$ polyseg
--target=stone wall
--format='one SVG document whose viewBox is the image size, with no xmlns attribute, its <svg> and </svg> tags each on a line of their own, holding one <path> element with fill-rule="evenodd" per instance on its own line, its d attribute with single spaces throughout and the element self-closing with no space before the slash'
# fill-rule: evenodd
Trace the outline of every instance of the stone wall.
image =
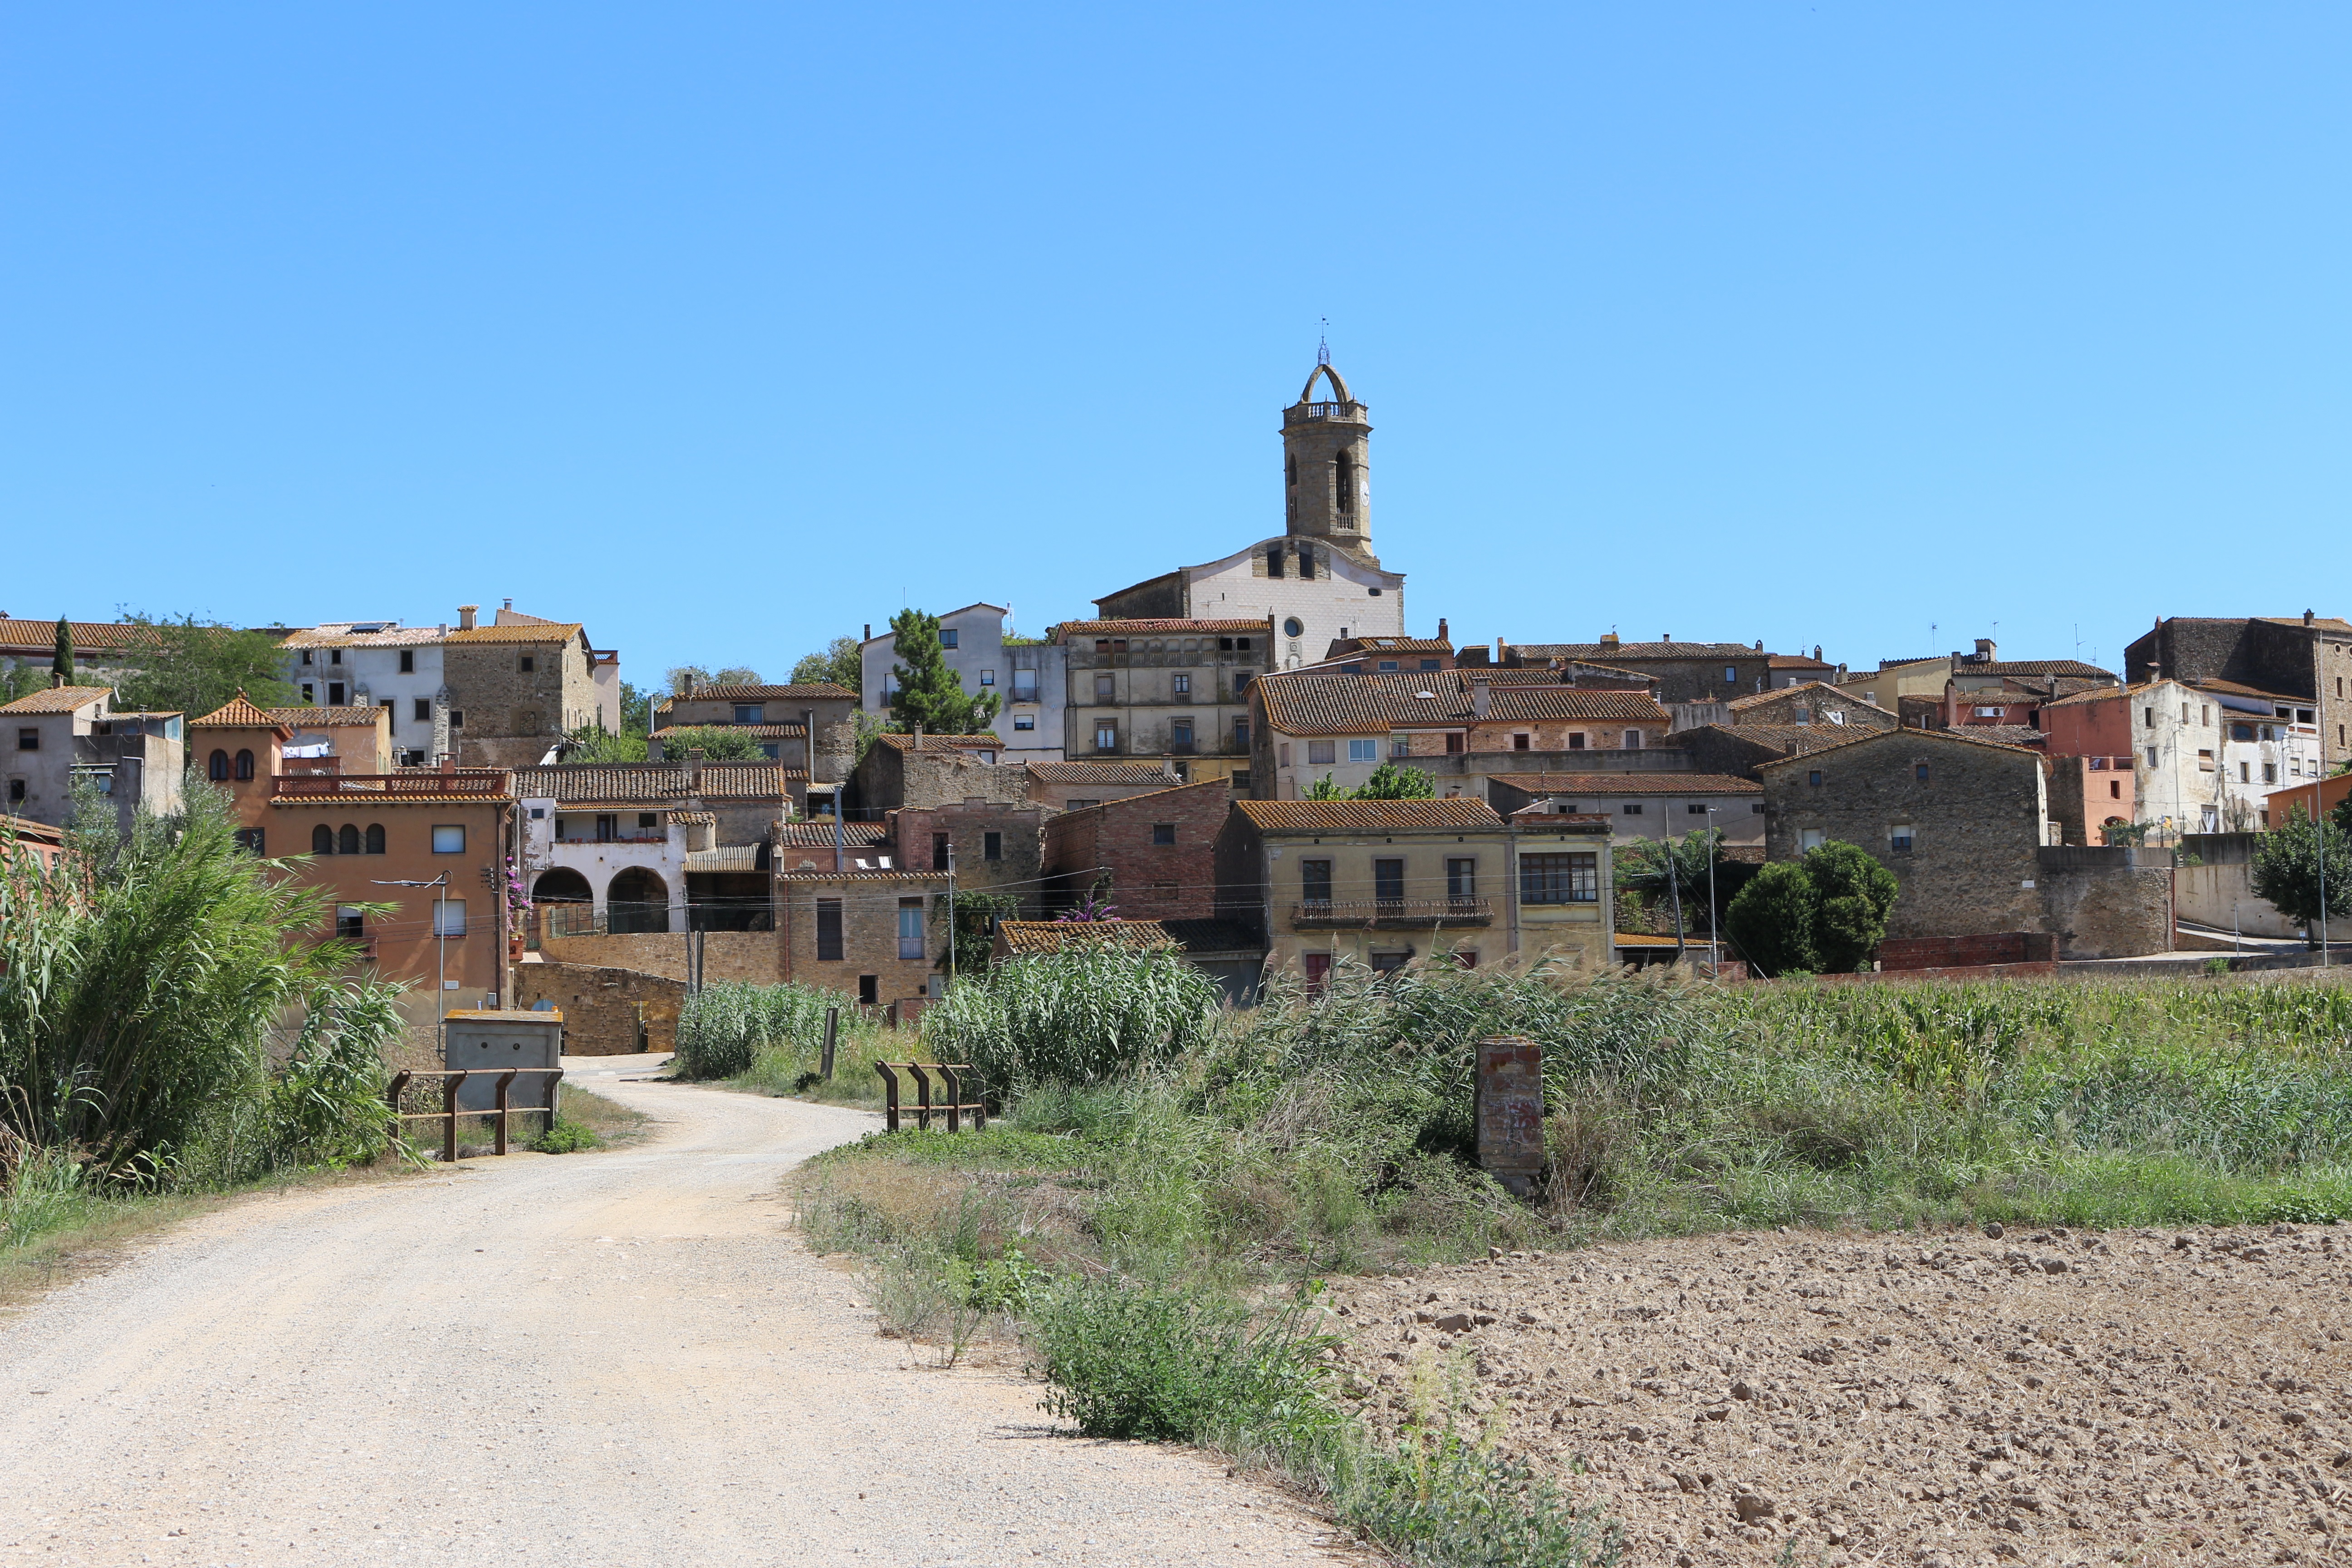
<svg viewBox="0 0 2352 1568">
<path fill-rule="evenodd" d="M 687 978 L 686 946 L 688 938 L 683 933 L 626 933 L 545 938 L 541 951 L 546 959 L 563 963 L 626 970 L 683 981 Z M 773 932 L 704 931 L 704 979 L 712 982 L 737 982 L 769 984 L 781 980 L 780 954 Z"/>
<path fill-rule="evenodd" d="M 684 982 L 630 969 L 546 961 L 515 966 L 515 1005 L 527 1010 L 544 999 L 563 1014 L 565 1054 L 572 1056 L 625 1055 L 642 1049 L 665 1053 L 675 1049 L 677 1022 L 686 992 Z"/>
<path fill-rule="evenodd" d="M 2040 758 L 2032 753 L 1950 738 L 1948 731 L 1895 731 L 1824 752 L 1783 760 L 1760 768 L 1766 794 L 1768 858 L 1797 860 L 1806 829 L 1862 847 L 1894 871 L 1901 886 L 1886 934 L 1896 937 L 1940 936 L 1995 930 L 2045 930 L 2043 901 L 2037 889 L 2044 810 Z M 1892 827 L 1910 826 L 1913 844 L 1907 854 L 1895 851 Z"/>
<path fill-rule="evenodd" d="M 2037 851 L 2039 889 L 2044 909 L 2041 927 L 2057 937 L 2061 960 L 2128 957 L 2171 951 L 2174 926 L 2173 872 L 2170 852 L 2103 847 L 2051 847 Z"/>
<path fill-rule="evenodd" d="M 504 640 L 468 641 L 461 631 L 451 635 L 442 649 L 444 679 L 451 693 L 451 708 L 465 719 L 452 732 L 462 766 L 534 766 L 569 726 L 593 721 L 598 710 L 593 677 L 576 635 L 564 641 L 552 634 L 545 643 Z M 525 658 L 531 659 L 531 670 L 520 668 Z"/>
<path fill-rule="evenodd" d="M 1844 723 L 1876 729 L 1893 729 L 1899 723 L 1895 713 L 1817 682 L 1739 700 L 1731 721 L 1742 725 L 1788 725 L 1838 722 L 1826 717 L 1832 711 L 1845 715 Z"/>
<path fill-rule="evenodd" d="M 951 845 L 959 891 L 1001 891 L 1019 899 L 1022 918 L 1032 918 L 1042 906 L 1040 847 L 1047 808 L 1033 803 L 1014 805 L 976 799 L 937 807 L 903 807 L 892 816 L 901 865 L 919 870 L 946 870 L 946 863 L 938 851 L 941 836 Z M 998 853 L 992 860 L 986 854 L 993 834 Z"/>
<path fill-rule="evenodd" d="M 781 953 L 786 980 L 838 990 L 862 1004 L 883 1005 L 929 994 L 930 979 L 944 954 L 945 925 L 934 918 L 934 903 L 948 892 L 945 873 L 881 871 L 839 873 L 791 871 L 775 878 L 776 932 L 767 937 Z M 839 904 L 843 942 L 841 959 L 819 958 L 817 939 L 822 904 Z M 919 909 L 924 952 L 920 957 L 899 958 L 898 942 L 900 908 Z M 868 982 L 873 994 L 863 994 Z"/>
</svg>

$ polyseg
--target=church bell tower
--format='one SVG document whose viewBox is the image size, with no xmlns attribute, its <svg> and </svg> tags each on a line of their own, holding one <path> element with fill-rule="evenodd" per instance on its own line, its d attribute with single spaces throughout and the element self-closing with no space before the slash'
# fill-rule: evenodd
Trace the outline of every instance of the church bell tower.
<svg viewBox="0 0 2352 1568">
<path fill-rule="evenodd" d="M 1286 535 L 1325 539 L 1373 561 L 1369 521 L 1369 420 L 1366 407 L 1353 399 L 1343 379 L 1329 363 L 1328 347 L 1318 350 L 1318 361 L 1297 402 L 1284 410 L 1283 429 Z M 1315 401 L 1318 381 L 1328 382 L 1328 401 Z"/>
</svg>

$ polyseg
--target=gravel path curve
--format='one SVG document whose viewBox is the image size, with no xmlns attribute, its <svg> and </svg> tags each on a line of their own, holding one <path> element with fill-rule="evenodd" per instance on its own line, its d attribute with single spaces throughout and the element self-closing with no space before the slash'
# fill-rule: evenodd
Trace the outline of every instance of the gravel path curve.
<svg viewBox="0 0 2352 1568">
<path fill-rule="evenodd" d="M 430 1176 L 252 1200 L 184 1226 L 113 1271 L 67 1286 L 0 1324 L 0 1564 L 550 1563 L 570 1568 L 645 1564 L 1248 1563 L 1326 1560 L 1318 1523 L 1194 1452 L 1053 1436 L 1032 1385 L 999 1371 L 909 1368 L 903 1346 L 877 1337 L 850 1279 L 811 1258 L 788 1233 L 779 1178 L 796 1161 L 877 1125 L 864 1113 L 637 1079 L 590 1062 L 579 1081 L 664 1123 L 646 1144 L 600 1154 L 480 1159 Z"/>
</svg>

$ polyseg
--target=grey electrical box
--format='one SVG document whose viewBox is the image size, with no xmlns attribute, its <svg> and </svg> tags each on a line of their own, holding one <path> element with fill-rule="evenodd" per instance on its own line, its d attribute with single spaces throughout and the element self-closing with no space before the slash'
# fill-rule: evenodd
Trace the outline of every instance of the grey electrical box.
<svg viewBox="0 0 2352 1568">
<path fill-rule="evenodd" d="M 560 1069 L 564 1033 L 561 1011 L 474 1010 L 451 1012 L 444 1016 L 444 1058 L 446 1069 L 495 1069 L 467 1078 L 459 1088 L 459 1106 L 466 1110 L 488 1110 L 496 1108 L 496 1072 L 510 1069 Z M 519 1070 L 509 1089 L 508 1105 L 514 1110 L 556 1110 L 560 1079 L 551 1070 Z"/>
</svg>

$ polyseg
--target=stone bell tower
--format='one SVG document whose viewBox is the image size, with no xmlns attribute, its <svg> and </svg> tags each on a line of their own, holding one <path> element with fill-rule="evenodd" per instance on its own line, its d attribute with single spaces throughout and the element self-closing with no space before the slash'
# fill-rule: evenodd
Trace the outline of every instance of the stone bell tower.
<svg viewBox="0 0 2352 1568">
<path fill-rule="evenodd" d="M 1353 399 L 1343 379 L 1330 365 L 1327 347 L 1318 350 L 1318 361 L 1297 402 L 1284 410 L 1283 429 L 1286 535 L 1327 539 L 1373 561 L 1369 520 L 1369 420 L 1366 407 Z M 1318 380 L 1328 381 L 1328 401 L 1314 401 Z"/>
</svg>

